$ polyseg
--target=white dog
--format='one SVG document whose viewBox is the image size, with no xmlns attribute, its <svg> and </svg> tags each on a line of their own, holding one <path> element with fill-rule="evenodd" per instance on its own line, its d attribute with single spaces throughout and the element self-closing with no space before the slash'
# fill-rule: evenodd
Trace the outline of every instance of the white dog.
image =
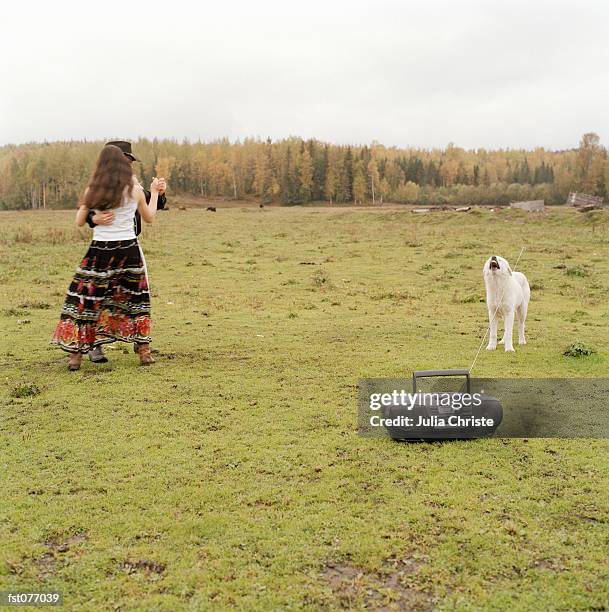
<svg viewBox="0 0 609 612">
<path fill-rule="evenodd" d="M 519 325 L 519 344 L 526 345 L 525 334 L 525 324 L 530 296 L 530 288 L 526 276 L 519 272 L 513 272 L 508 263 L 504 258 L 492 255 L 486 262 L 483 269 L 483 273 L 486 289 L 486 301 L 489 313 L 490 329 L 490 335 L 487 350 L 495 350 L 497 345 L 498 318 L 503 316 L 504 324 L 504 335 L 500 343 L 505 343 L 505 351 L 514 351 L 512 340 L 514 317 L 517 317 Z"/>
</svg>

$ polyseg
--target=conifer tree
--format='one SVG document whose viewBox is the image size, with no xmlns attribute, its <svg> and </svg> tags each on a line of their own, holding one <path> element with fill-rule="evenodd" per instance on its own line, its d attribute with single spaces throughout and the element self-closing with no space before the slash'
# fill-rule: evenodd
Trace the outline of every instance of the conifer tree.
<svg viewBox="0 0 609 612">
<path fill-rule="evenodd" d="M 353 157 L 351 147 L 348 147 L 344 155 L 339 184 L 339 191 L 337 195 L 337 201 L 344 202 L 350 202 L 353 198 Z"/>
<path fill-rule="evenodd" d="M 304 147 L 300 158 L 299 169 L 298 167 L 299 181 L 300 201 L 308 202 L 312 199 L 314 171 L 312 159 L 308 149 Z"/>
</svg>

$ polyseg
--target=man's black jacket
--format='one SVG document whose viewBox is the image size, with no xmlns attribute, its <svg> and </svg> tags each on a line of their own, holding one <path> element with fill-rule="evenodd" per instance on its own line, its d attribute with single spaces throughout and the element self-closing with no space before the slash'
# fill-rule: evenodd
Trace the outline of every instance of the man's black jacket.
<svg viewBox="0 0 609 612">
<path fill-rule="evenodd" d="M 134 223 L 135 233 L 137 237 L 141 232 L 141 217 L 138 211 L 136 210 L 134 219 Z M 165 194 L 159 194 L 157 204 L 157 210 L 163 210 L 166 204 L 166 198 Z M 92 209 L 88 214 L 86 220 L 88 225 L 93 228 L 97 225 L 91 220 L 95 213 Z M 144 189 L 145 196 L 147 205 L 150 201 L 151 197 L 151 192 Z"/>
</svg>

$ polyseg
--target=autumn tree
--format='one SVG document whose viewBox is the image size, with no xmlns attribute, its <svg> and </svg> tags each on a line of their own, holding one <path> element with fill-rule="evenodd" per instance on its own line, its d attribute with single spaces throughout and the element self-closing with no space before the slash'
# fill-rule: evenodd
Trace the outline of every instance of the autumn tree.
<svg viewBox="0 0 609 612">
<path fill-rule="evenodd" d="M 331 203 L 337 200 L 339 173 L 337 156 L 334 152 L 330 152 L 328 147 L 326 147 L 325 154 L 325 166 L 326 164 L 325 177 L 324 194 L 327 200 Z"/>
<path fill-rule="evenodd" d="M 298 165 L 299 193 L 300 201 L 308 202 L 312 199 L 313 185 L 313 162 L 309 150 L 303 146 Z"/>
<path fill-rule="evenodd" d="M 376 192 L 378 192 L 380 180 L 379 168 L 376 160 L 373 156 L 368 163 L 368 176 L 373 205 L 376 203 Z"/>
<path fill-rule="evenodd" d="M 602 190 L 603 182 L 603 169 L 604 153 L 600 143 L 600 137 L 596 134 L 591 132 L 583 135 L 581 139 L 577 153 L 576 177 L 578 190 L 590 194 L 597 194 Z"/>
</svg>

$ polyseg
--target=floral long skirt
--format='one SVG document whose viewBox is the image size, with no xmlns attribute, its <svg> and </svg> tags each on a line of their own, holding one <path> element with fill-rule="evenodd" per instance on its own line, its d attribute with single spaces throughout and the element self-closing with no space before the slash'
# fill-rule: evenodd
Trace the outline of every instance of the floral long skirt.
<svg viewBox="0 0 609 612">
<path fill-rule="evenodd" d="M 51 342 L 66 351 L 86 353 L 95 346 L 116 341 L 147 343 L 151 341 L 150 299 L 145 261 L 137 239 L 118 241 L 93 241 L 76 272 L 67 292 L 66 298 Z"/>
</svg>

